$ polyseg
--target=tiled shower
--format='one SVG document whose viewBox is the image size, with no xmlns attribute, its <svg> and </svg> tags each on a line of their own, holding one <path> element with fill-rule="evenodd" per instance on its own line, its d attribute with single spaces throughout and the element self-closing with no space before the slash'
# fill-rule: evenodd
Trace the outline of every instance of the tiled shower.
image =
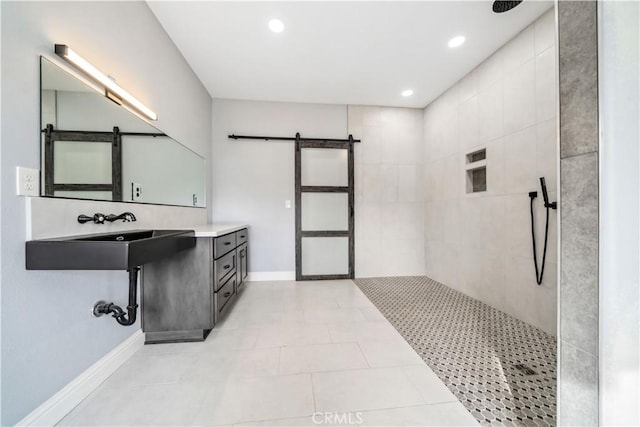
<svg viewBox="0 0 640 427">
<path fill-rule="evenodd" d="M 556 199 L 557 169 L 556 95 L 554 13 L 552 9 L 524 30 L 426 108 L 424 117 L 425 135 L 425 180 L 431 184 L 425 187 L 425 223 L 426 275 L 554 335 L 556 331 L 556 212 L 550 212 L 550 236 L 544 277 L 541 285 L 537 286 L 533 265 L 528 192 L 540 190 L 539 177 L 545 177 L 552 201 Z M 467 159 L 465 155 L 486 149 L 486 191 L 474 193 L 465 188 Z M 544 235 L 544 209 L 540 196 L 534 204 L 538 239 Z"/>
<path fill-rule="evenodd" d="M 537 286 L 533 264 L 528 192 L 540 190 L 538 178 L 545 176 L 552 201 L 556 198 L 558 152 L 556 114 L 557 94 L 556 73 L 555 16 L 552 8 L 424 109 L 349 106 L 349 132 L 368 143 L 356 147 L 356 270 L 359 277 L 425 275 L 552 334 L 556 335 L 557 275 L 556 211 L 550 213 L 549 237 L 544 278 Z M 486 191 L 468 192 L 469 155 L 483 150 L 486 158 L 474 164 L 481 164 L 486 174 Z M 540 197 L 535 203 L 536 233 L 539 241 L 544 235 L 544 210 Z"/>
<path fill-rule="evenodd" d="M 556 421 L 557 243 L 557 211 L 550 210 L 546 262 L 542 283 L 538 285 L 534 266 L 529 192 L 539 192 L 533 203 L 538 260 L 542 257 L 546 215 L 539 179 L 545 177 L 551 201 L 556 200 L 558 180 L 557 94 L 555 12 L 552 8 L 423 109 L 349 106 L 349 132 L 367 142 L 356 148 L 356 264 L 357 284 L 481 424 L 510 424 L 554 425 Z"/>
</svg>

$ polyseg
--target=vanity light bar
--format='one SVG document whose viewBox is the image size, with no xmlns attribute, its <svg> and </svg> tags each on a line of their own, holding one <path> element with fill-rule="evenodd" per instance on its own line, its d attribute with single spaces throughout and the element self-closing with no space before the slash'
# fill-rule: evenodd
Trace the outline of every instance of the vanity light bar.
<svg viewBox="0 0 640 427">
<path fill-rule="evenodd" d="M 73 51 L 67 45 L 55 44 L 55 53 L 89 77 L 101 84 L 105 89 L 105 95 L 111 99 L 114 97 L 121 100 L 126 106 L 130 107 L 150 120 L 158 120 L 157 114 L 151 110 L 105 75 Z"/>
</svg>

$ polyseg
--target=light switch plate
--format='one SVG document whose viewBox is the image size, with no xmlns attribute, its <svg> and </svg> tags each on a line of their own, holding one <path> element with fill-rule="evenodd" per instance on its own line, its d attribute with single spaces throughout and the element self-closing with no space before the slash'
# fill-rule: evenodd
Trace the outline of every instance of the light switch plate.
<svg viewBox="0 0 640 427">
<path fill-rule="evenodd" d="M 34 169 L 22 167 L 16 167 L 16 189 L 17 195 L 22 196 L 40 196 L 39 169 Z"/>
<path fill-rule="evenodd" d="M 285 207 L 286 209 L 290 209 L 291 207 L 291 200 L 285 200 Z"/>
</svg>

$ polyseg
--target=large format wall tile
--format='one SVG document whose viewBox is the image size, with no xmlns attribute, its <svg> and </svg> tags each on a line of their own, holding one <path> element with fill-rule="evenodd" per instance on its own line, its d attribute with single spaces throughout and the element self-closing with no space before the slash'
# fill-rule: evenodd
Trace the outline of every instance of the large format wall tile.
<svg viewBox="0 0 640 427">
<path fill-rule="evenodd" d="M 503 53 L 501 49 L 481 63 L 472 73 L 477 73 L 477 78 L 478 92 L 486 89 L 497 81 L 502 79 L 503 75 Z"/>
<path fill-rule="evenodd" d="M 586 1 L 560 1 L 558 6 L 559 26 L 560 139 L 561 219 L 560 329 L 559 333 L 562 341 L 559 376 L 558 380 L 560 391 L 558 402 L 560 412 L 559 425 L 598 425 L 598 403 L 599 289 L 599 202 L 598 125 L 597 24 L 597 3 Z"/>
<path fill-rule="evenodd" d="M 540 18 L 534 25 L 535 41 L 535 51 L 536 55 L 539 54 L 548 48 L 555 45 L 555 14 L 553 10 L 551 13 L 547 13 Z"/>
<path fill-rule="evenodd" d="M 473 147 L 478 145 L 479 141 L 479 120 L 478 99 L 477 95 L 473 95 L 460 104 L 459 111 L 459 117 L 460 123 L 464 123 L 466 125 L 460 127 L 460 143 L 462 149 L 470 149 Z"/>
<path fill-rule="evenodd" d="M 503 69 L 506 77 L 526 62 L 532 59 L 534 55 L 534 24 L 526 28 L 510 41 L 502 48 L 503 54 Z"/>
<path fill-rule="evenodd" d="M 394 164 L 389 165 L 385 164 L 379 167 L 380 200 L 383 202 L 398 202 L 398 166 Z"/>
<path fill-rule="evenodd" d="M 498 80 L 485 89 L 481 90 L 478 96 L 479 118 L 479 142 L 484 143 L 499 137 L 503 135 L 503 111 L 504 107 L 503 98 L 503 84 L 502 80 Z"/>
<path fill-rule="evenodd" d="M 348 106 L 349 133 L 354 133 L 361 129 L 363 142 L 355 147 L 355 176 L 357 180 L 355 190 L 356 239 L 355 244 L 355 273 L 357 277 L 368 277 L 402 275 L 424 275 L 424 227 L 425 171 L 424 166 L 425 150 L 422 139 L 424 110 L 419 109 L 360 106 Z M 452 146 L 457 146 L 457 132 L 447 128 L 446 124 L 457 120 L 457 115 L 451 113 L 448 108 L 452 101 L 444 99 L 441 111 L 432 113 L 446 119 L 439 128 L 432 130 L 433 140 L 446 141 L 448 147 L 439 151 L 426 149 L 434 158 L 445 159 Z M 445 179 L 437 181 L 443 186 L 451 185 Z M 443 162 L 443 171 L 447 167 Z"/>
<path fill-rule="evenodd" d="M 417 238 L 409 239 L 382 239 L 378 241 L 383 272 L 381 276 L 418 276 L 424 274 L 424 239 L 417 236 Z"/>
<path fill-rule="evenodd" d="M 534 325 L 551 334 L 557 334 L 557 236 L 555 230 L 557 211 L 550 211 L 547 265 L 542 286 L 536 284 L 532 253 L 529 191 L 540 191 L 539 177 L 544 175 L 553 201 L 557 194 L 558 137 L 555 118 L 557 101 L 554 10 L 549 10 L 427 107 L 424 112 L 424 234 L 425 268 L 428 276 Z M 467 154 L 486 148 L 486 191 L 468 194 Z M 536 232 L 540 258 L 546 213 L 540 192 L 535 202 Z"/>
<path fill-rule="evenodd" d="M 558 390 L 558 426 L 598 426 L 598 362 L 597 358 L 578 349 L 565 342 L 561 342 L 560 349 L 560 364 L 559 368 L 560 376 Z"/>
<path fill-rule="evenodd" d="M 557 51 L 554 46 L 547 49 L 536 56 L 535 63 L 536 95 L 536 112 L 537 122 L 554 118 L 556 117 L 557 101 L 557 93 L 558 89 L 556 75 L 556 61 Z"/>
<path fill-rule="evenodd" d="M 486 144 L 487 158 L 491 159 L 490 166 L 487 170 L 487 174 L 486 178 L 487 182 L 487 194 L 492 195 L 501 195 L 505 194 L 506 182 L 512 178 L 505 175 L 505 141 L 503 137 L 490 142 L 489 144 Z"/>
<path fill-rule="evenodd" d="M 424 184 L 423 169 L 422 165 L 400 165 L 398 168 L 398 198 L 400 202 L 422 202 L 424 198 L 423 194 L 424 192 Z"/>
<path fill-rule="evenodd" d="M 598 161 L 596 153 L 562 159 L 561 170 L 562 215 L 561 224 L 561 302 L 561 313 L 562 325 L 561 338 L 593 355 L 598 353 Z"/>
<path fill-rule="evenodd" d="M 536 123 L 536 81 L 535 62 L 533 59 L 521 65 L 506 75 L 503 82 L 504 100 L 504 133 L 508 135 L 512 133 L 528 127 Z M 551 93 L 551 99 L 555 98 Z"/>
<path fill-rule="evenodd" d="M 587 1 L 560 1 L 559 9 L 560 105 L 560 116 L 561 158 L 596 151 L 598 146 L 597 41 L 597 2 Z"/>
<path fill-rule="evenodd" d="M 359 148 L 361 152 L 360 155 L 355 157 L 360 160 L 361 163 L 372 164 L 377 164 L 381 163 L 381 136 L 379 126 L 363 126 L 362 131 L 361 140 L 366 141 L 366 143 L 356 144 L 356 148 Z"/>
<path fill-rule="evenodd" d="M 466 76 L 458 82 L 458 99 L 461 104 L 473 96 L 477 96 L 478 90 L 478 77 L 476 71 L 473 71 Z"/>
<path fill-rule="evenodd" d="M 536 165 L 536 127 L 530 127 L 521 131 L 512 134 L 505 137 L 504 159 L 505 175 L 505 190 L 506 194 L 524 193 L 537 190 L 538 186 L 536 174 L 537 170 Z"/>
<path fill-rule="evenodd" d="M 558 148 L 557 127 L 555 117 L 539 123 L 536 128 L 537 148 L 536 152 L 537 158 L 537 177 L 545 177 L 546 183 L 549 189 L 557 189 Z"/>
</svg>

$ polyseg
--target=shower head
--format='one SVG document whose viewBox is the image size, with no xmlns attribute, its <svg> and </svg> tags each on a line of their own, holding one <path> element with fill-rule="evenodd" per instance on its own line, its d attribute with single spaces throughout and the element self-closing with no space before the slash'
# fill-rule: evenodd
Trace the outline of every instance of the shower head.
<svg viewBox="0 0 640 427">
<path fill-rule="evenodd" d="M 508 11 L 514 8 L 520 4 L 523 0 L 519 0 L 503 1 L 497 0 L 493 2 L 493 6 L 492 8 L 494 13 L 503 13 Z"/>
</svg>

